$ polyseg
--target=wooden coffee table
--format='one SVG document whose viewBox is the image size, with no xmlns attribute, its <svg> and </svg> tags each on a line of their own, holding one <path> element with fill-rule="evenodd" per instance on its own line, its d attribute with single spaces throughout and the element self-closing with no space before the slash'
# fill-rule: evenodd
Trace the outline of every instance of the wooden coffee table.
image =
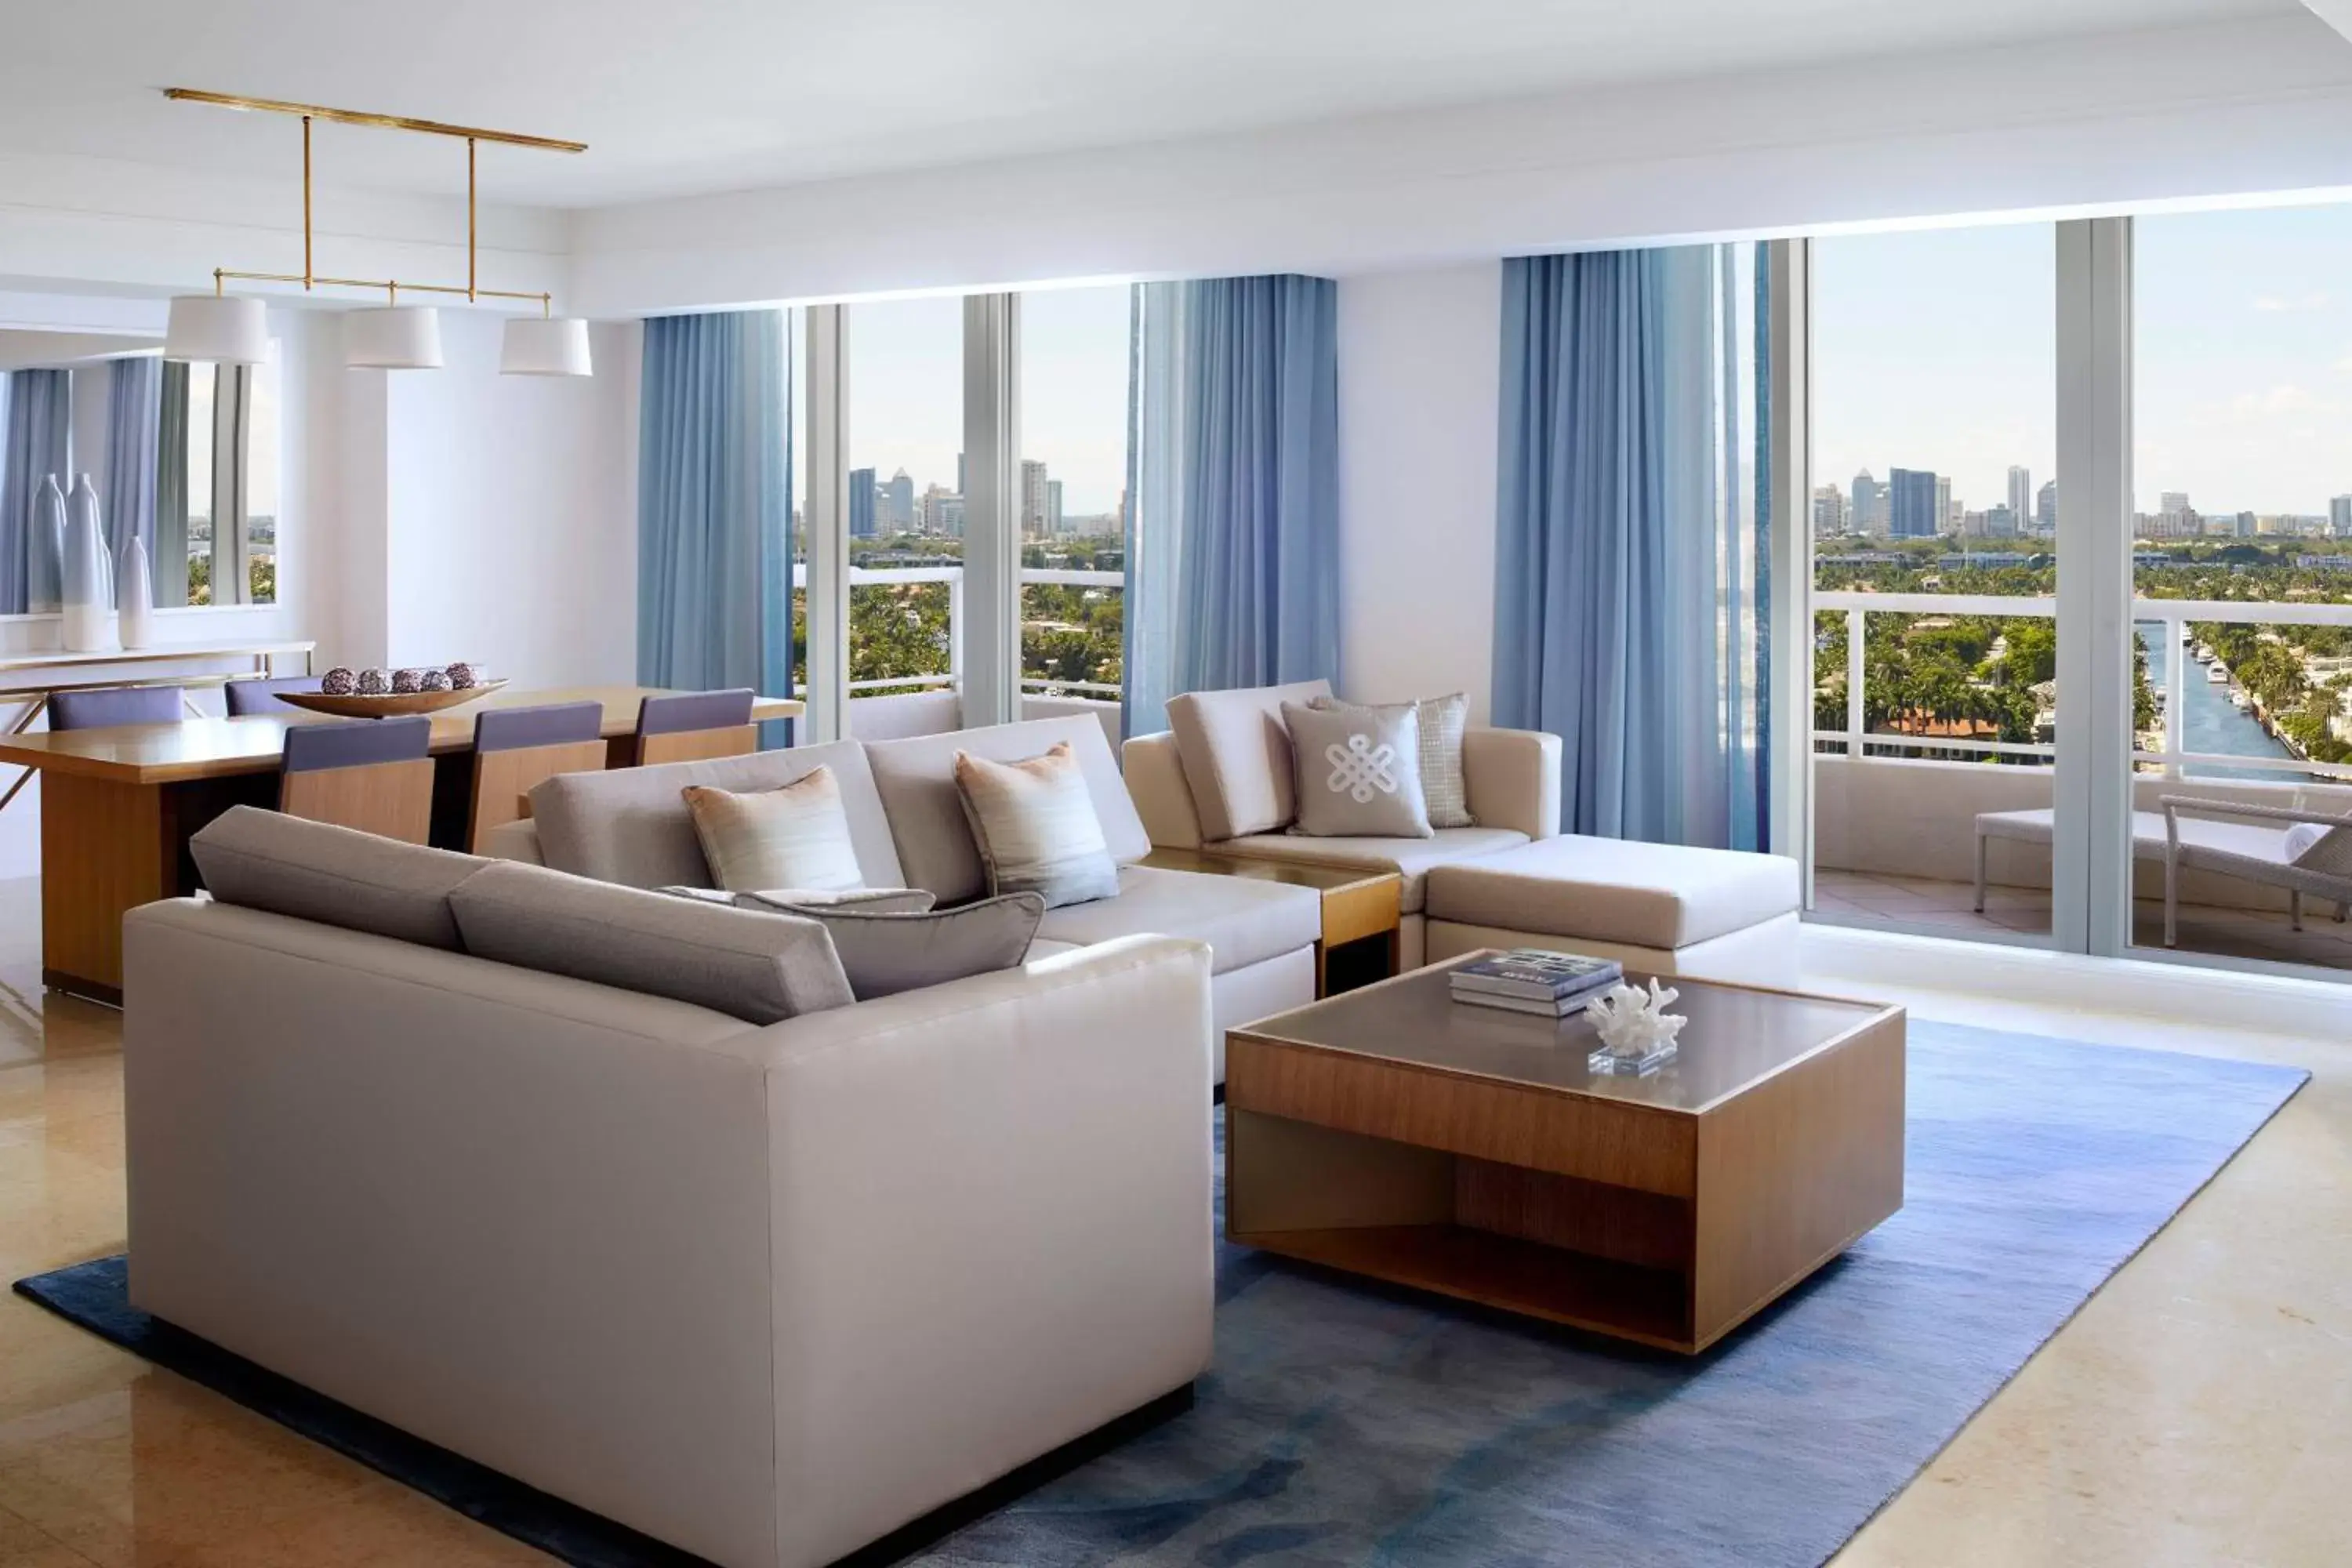
<svg viewBox="0 0 2352 1568">
<path fill-rule="evenodd" d="M 1685 1024 L 1677 1058 L 1645 1079 L 1593 1074 L 1586 1064 L 1597 1037 L 1583 1017 L 1559 1022 L 1452 1001 L 1447 963 L 1229 1031 L 1227 1051 L 1227 1234 L 1235 1243 L 1687 1353 L 1703 1350 L 1900 1209 L 1904 1195 L 1905 1015 L 1900 1008 L 1725 984 L 1671 978 Z"/>
<path fill-rule="evenodd" d="M 1398 970 L 1402 879 L 1396 871 L 1338 865 L 1320 865 L 1158 847 L 1140 863 L 1150 868 L 1244 878 L 1318 890 L 1322 900 L 1322 932 L 1315 947 L 1318 999 L 1369 981 L 1387 978 Z"/>
</svg>

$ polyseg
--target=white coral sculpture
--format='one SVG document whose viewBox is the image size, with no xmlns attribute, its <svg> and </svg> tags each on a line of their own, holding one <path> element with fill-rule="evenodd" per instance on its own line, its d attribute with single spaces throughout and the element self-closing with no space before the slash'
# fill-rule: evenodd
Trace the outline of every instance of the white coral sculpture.
<svg viewBox="0 0 2352 1568">
<path fill-rule="evenodd" d="M 1638 1059 L 1675 1040 L 1686 1020 L 1664 1010 L 1678 998 L 1678 990 L 1663 986 L 1654 976 L 1649 981 L 1647 993 L 1621 982 L 1603 996 L 1590 1004 L 1586 1009 L 1604 1046 L 1615 1056 Z"/>
</svg>

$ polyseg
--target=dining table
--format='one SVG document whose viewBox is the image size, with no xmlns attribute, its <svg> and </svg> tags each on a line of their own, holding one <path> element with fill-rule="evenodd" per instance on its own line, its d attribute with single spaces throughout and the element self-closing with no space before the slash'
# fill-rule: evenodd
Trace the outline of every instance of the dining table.
<svg viewBox="0 0 2352 1568">
<path fill-rule="evenodd" d="M 52 988 L 120 1005 L 122 916 L 141 904 L 191 893 L 202 885 L 188 842 L 206 823 L 238 804 L 275 807 L 286 733 L 297 725 L 352 721 L 290 709 L 264 714 L 0 736 L 0 763 L 39 772 L 44 983 Z M 436 762 L 432 842 L 445 847 L 461 847 L 470 788 L 475 717 L 484 710 L 592 701 L 601 705 L 610 767 L 630 765 L 639 704 L 645 698 L 673 694 L 650 686 L 603 685 L 521 690 L 509 686 L 431 715 L 430 752 Z M 761 722 L 800 717 L 802 702 L 763 696 L 755 699 L 751 717 Z"/>
</svg>

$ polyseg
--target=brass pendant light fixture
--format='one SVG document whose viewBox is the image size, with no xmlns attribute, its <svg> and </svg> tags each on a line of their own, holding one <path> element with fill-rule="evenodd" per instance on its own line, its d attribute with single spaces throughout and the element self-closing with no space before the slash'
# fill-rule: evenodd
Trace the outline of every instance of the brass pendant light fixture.
<svg viewBox="0 0 2352 1568">
<path fill-rule="evenodd" d="M 163 91 L 170 100 L 299 116 L 302 129 L 303 269 L 299 275 L 215 268 L 214 294 L 176 297 L 171 302 L 164 353 L 168 359 L 234 364 L 258 364 L 268 353 L 265 300 L 226 293 L 228 280 L 383 291 L 384 307 L 351 311 L 345 317 L 347 363 L 352 366 L 399 369 L 439 368 L 442 363 L 438 312 L 431 307 L 401 303 L 402 292 L 486 300 L 536 300 L 541 316 L 510 318 L 505 327 L 500 366 L 502 374 L 584 376 L 593 374 L 585 320 L 552 317 L 551 294 L 482 288 L 478 281 L 476 163 L 478 144 L 484 142 L 572 153 L 586 151 L 584 143 L 408 118 L 172 87 Z M 315 272 L 312 223 L 312 124 L 318 119 L 458 139 L 467 142 L 467 268 L 464 285 L 323 276 Z"/>
</svg>

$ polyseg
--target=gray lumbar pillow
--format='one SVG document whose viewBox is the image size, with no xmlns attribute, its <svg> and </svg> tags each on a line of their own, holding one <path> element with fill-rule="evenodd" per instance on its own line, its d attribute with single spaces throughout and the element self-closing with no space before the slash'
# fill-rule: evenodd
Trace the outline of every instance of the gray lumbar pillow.
<svg viewBox="0 0 2352 1568">
<path fill-rule="evenodd" d="M 1464 756 L 1468 712 L 1466 693 L 1458 692 L 1404 704 L 1386 705 L 1350 704 L 1335 698 L 1314 698 L 1308 705 L 1320 710 L 1370 706 L 1381 709 L 1406 707 L 1415 710 L 1420 746 L 1418 768 L 1429 824 L 1433 829 L 1475 826 L 1475 818 L 1468 809 Z"/>
<path fill-rule="evenodd" d="M 994 897 L 943 911 L 881 913 L 866 905 L 818 904 L 783 910 L 821 922 L 828 931 L 856 999 L 866 1001 L 1021 965 L 1046 908 L 1043 896 L 1032 891 Z"/>
<path fill-rule="evenodd" d="M 926 889 L 863 889 L 841 890 L 781 889 L 742 892 L 684 886 L 671 886 L 658 889 L 666 894 L 744 910 L 797 911 L 820 909 L 874 914 L 927 913 L 933 908 L 937 897 Z"/>
<path fill-rule="evenodd" d="M 234 806 L 191 837 L 190 847 L 207 891 L 219 902 L 252 908 L 450 951 L 462 947 L 450 904 L 451 892 L 491 862 L 471 856 L 436 849 L 248 805 Z"/>
<path fill-rule="evenodd" d="M 1296 755 L 1298 815 L 1294 833 L 1322 837 L 1432 837 L 1421 781 L 1418 715 L 1411 704 L 1387 710 L 1341 707 L 1322 710 L 1286 701 L 1281 707 Z"/>
<path fill-rule="evenodd" d="M 467 952 L 494 961 L 684 1001 L 761 1025 L 848 1005 L 855 999 L 825 926 L 806 918 L 732 909 L 597 881 L 519 862 L 495 862 L 467 880 L 449 900 Z"/>
</svg>

